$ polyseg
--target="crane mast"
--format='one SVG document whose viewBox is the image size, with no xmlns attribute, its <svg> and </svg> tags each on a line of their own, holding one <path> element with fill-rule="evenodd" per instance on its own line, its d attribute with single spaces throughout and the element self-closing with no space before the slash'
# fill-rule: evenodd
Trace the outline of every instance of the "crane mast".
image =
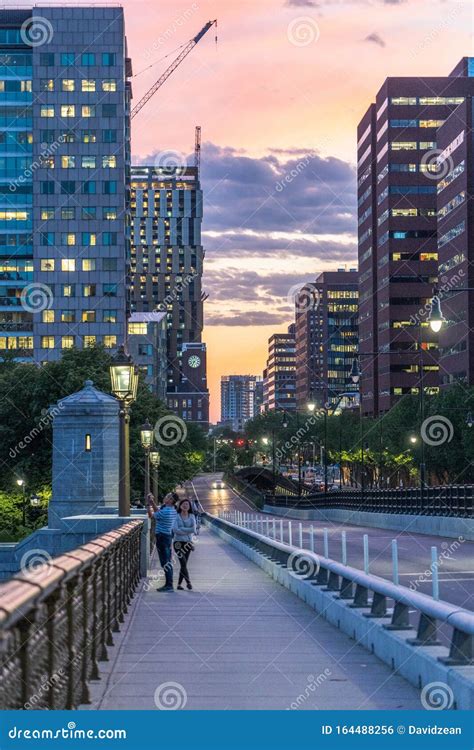
<svg viewBox="0 0 474 750">
<path fill-rule="evenodd" d="M 135 117 L 150 99 L 169 77 L 193 49 L 212 26 L 217 25 L 217 20 L 215 19 L 212 21 L 208 21 L 200 31 L 184 47 L 181 52 L 137 104 L 131 109 L 131 119 Z"/>
</svg>

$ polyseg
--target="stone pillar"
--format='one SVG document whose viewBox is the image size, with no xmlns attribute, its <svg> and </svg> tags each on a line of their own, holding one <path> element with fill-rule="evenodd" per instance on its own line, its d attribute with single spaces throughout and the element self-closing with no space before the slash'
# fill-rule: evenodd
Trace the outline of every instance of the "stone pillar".
<svg viewBox="0 0 474 750">
<path fill-rule="evenodd" d="M 52 498 L 50 502 L 48 524 L 49 528 L 58 528 L 58 520 L 68 516 L 98 513 L 103 506 L 118 507 L 119 451 L 119 402 L 113 397 L 94 388 L 92 381 L 86 381 L 84 389 L 59 401 L 54 408 L 53 431 L 53 459 Z"/>
</svg>

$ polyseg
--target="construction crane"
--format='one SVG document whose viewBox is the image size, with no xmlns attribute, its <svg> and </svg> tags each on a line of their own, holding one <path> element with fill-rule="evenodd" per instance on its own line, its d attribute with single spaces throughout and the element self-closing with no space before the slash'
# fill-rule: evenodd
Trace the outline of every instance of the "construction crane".
<svg viewBox="0 0 474 750">
<path fill-rule="evenodd" d="M 201 126 L 195 126 L 195 142 L 194 163 L 195 168 L 196 166 L 198 177 L 200 173 L 201 151 Z"/>
<path fill-rule="evenodd" d="M 170 65 L 136 105 L 131 109 L 131 118 L 135 117 L 150 99 L 163 84 L 208 31 L 213 25 L 217 26 L 217 20 L 215 19 L 212 21 L 208 21 L 193 39 L 190 40 L 184 47 L 180 53 Z"/>
</svg>

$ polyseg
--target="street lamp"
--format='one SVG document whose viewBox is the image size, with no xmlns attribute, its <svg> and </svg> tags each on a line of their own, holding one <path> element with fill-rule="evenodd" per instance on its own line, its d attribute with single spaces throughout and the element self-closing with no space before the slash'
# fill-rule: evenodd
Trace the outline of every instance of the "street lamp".
<svg viewBox="0 0 474 750">
<path fill-rule="evenodd" d="M 21 488 L 22 492 L 22 525 L 26 527 L 26 516 L 25 493 L 25 480 L 19 477 L 16 481 L 17 485 Z"/>
<path fill-rule="evenodd" d="M 474 419 L 471 412 L 468 412 L 466 419 L 466 424 L 468 428 L 472 428 L 474 424 Z"/>
<path fill-rule="evenodd" d="M 138 372 L 130 356 L 125 351 L 125 347 L 121 345 L 112 359 L 109 370 L 111 381 L 112 393 L 120 402 L 119 416 L 120 420 L 119 427 L 119 516 L 130 516 L 130 466 L 129 443 L 129 406 L 136 398 L 138 383 Z"/>
<path fill-rule="evenodd" d="M 442 312 L 440 300 L 438 296 L 434 296 L 431 301 L 431 307 L 429 316 L 428 320 L 430 327 L 433 332 L 438 333 L 441 329 L 446 320 Z"/>
<path fill-rule="evenodd" d="M 145 456 L 145 473 L 144 490 L 145 502 L 150 490 L 150 451 L 153 445 L 154 430 L 148 420 L 141 426 L 140 436 L 141 444 L 144 450 Z"/>
<path fill-rule="evenodd" d="M 160 453 L 156 450 L 150 450 L 149 455 L 149 459 L 152 469 L 152 479 L 153 493 L 156 503 L 158 500 L 158 468 L 160 464 Z"/>
</svg>

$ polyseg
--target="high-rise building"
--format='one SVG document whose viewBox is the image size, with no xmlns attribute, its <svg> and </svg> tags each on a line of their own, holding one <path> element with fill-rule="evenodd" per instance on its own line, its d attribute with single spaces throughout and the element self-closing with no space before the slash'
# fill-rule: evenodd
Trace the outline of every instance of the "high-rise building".
<svg viewBox="0 0 474 750">
<path fill-rule="evenodd" d="M 127 349 L 134 362 L 142 373 L 148 386 L 154 395 L 165 403 L 166 401 L 167 353 L 167 341 L 166 312 L 152 312 L 150 313 L 132 313 L 128 320 L 127 339 Z"/>
<path fill-rule="evenodd" d="M 282 409 L 291 411 L 296 409 L 296 384 L 295 361 L 295 325 L 291 323 L 286 333 L 275 333 L 268 339 L 268 355 L 267 364 L 264 374 L 264 410 L 273 410 Z"/>
<path fill-rule="evenodd" d="M 113 348 L 124 340 L 126 321 L 127 196 L 126 181 L 130 158 L 129 140 L 130 62 L 127 56 L 123 11 L 120 7 L 52 7 L 0 11 L 0 138 L 2 154 L 0 161 L 0 350 L 14 351 L 22 361 L 39 363 L 58 358 L 64 349 L 100 344 Z"/>
<path fill-rule="evenodd" d="M 437 161 L 440 151 L 438 142 L 439 130 L 454 111 L 474 89 L 474 79 L 466 76 L 467 64 L 460 63 L 450 76 L 436 78 L 412 77 L 387 79 L 359 124 L 358 131 L 358 203 L 360 310 L 359 320 L 362 405 L 365 413 L 384 413 L 404 394 L 419 394 L 421 380 L 426 394 L 435 393 L 439 386 L 438 337 L 428 326 L 426 311 L 438 282 Z"/>
<path fill-rule="evenodd" d="M 221 377 L 221 422 L 228 424 L 236 431 L 242 430 L 246 422 L 255 416 L 259 411 L 259 398 L 258 393 L 261 391 L 262 381 L 258 376 L 250 375 L 227 375 Z"/>
<path fill-rule="evenodd" d="M 336 403 L 342 394 L 356 392 L 357 388 L 351 380 L 350 373 L 353 359 L 358 349 L 358 275 L 356 270 L 340 270 L 321 273 L 314 281 L 302 287 L 295 300 L 296 376 L 296 389 L 298 409 L 304 409 L 309 401 L 314 400 L 321 404 L 328 403 Z"/>
<path fill-rule="evenodd" d="M 197 421 L 204 425 L 208 423 L 209 394 L 207 389 L 205 368 L 206 358 L 205 346 L 201 342 L 203 323 L 203 298 L 201 282 L 204 252 L 201 242 L 202 196 L 197 168 L 193 167 L 171 167 L 136 166 L 132 168 L 131 183 L 131 311 L 147 312 L 161 309 L 167 313 L 168 348 L 167 403 L 180 417 L 189 419 L 191 414 L 201 415 Z M 200 350 L 191 354 L 191 371 L 185 361 L 185 344 L 188 352 L 191 343 Z"/>
<path fill-rule="evenodd" d="M 474 215 L 473 211 L 474 177 L 473 111 L 474 98 L 470 95 L 454 111 L 439 129 L 437 140 L 440 155 L 438 159 L 440 173 L 437 187 L 439 278 L 438 290 L 443 314 L 446 320 L 439 333 L 440 387 L 459 382 L 474 386 L 474 293 L 467 291 L 455 292 L 459 289 L 474 289 Z M 471 63 L 474 76 L 474 57 Z"/>
</svg>

